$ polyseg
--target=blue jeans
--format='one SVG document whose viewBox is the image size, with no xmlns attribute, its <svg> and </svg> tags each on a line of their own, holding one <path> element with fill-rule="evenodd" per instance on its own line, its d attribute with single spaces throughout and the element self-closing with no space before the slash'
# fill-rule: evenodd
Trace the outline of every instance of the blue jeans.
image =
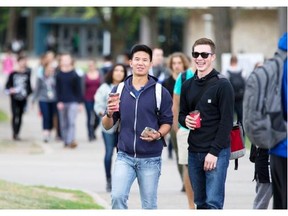
<svg viewBox="0 0 288 216">
<path fill-rule="evenodd" d="M 189 175 L 192 186 L 194 193 L 194 201 L 197 206 L 197 209 L 223 209 L 225 194 L 225 186 L 227 171 L 229 165 L 230 151 L 230 147 L 221 150 L 218 156 L 216 167 L 216 169 L 209 171 L 204 171 L 203 166 L 204 168 L 204 161 L 207 153 L 195 153 L 189 152 L 188 161 L 188 167 Z"/>
<path fill-rule="evenodd" d="M 110 179 L 111 179 L 111 172 L 112 160 L 113 152 L 115 148 L 117 145 L 118 135 L 115 131 L 115 133 L 107 133 L 102 131 L 102 134 L 105 146 L 105 151 L 104 162 L 106 178 L 107 180 Z"/>
<path fill-rule="evenodd" d="M 57 109 L 56 102 L 49 102 L 39 101 L 39 105 L 41 112 L 43 120 L 42 124 L 42 128 L 45 130 L 51 130 L 53 127 L 53 120 L 55 113 L 56 115 Z"/>
<path fill-rule="evenodd" d="M 131 187 L 135 179 L 137 178 L 138 182 L 141 200 L 143 210 L 144 209 L 157 209 L 157 194 L 158 184 L 161 173 L 161 167 L 162 161 L 161 157 L 145 158 L 135 158 L 129 156 L 123 152 L 118 152 L 112 177 L 112 190 L 111 194 L 112 200 L 112 209 L 128 209 L 127 202 L 128 198 Z"/>
<path fill-rule="evenodd" d="M 78 103 L 74 102 L 69 102 L 71 103 L 64 103 L 64 107 L 63 110 L 59 110 L 59 116 L 61 131 L 61 136 L 64 142 L 65 146 L 70 145 L 71 145 L 72 142 L 75 141 L 76 126 L 76 119 L 78 112 Z"/>
<path fill-rule="evenodd" d="M 86 116 L 87 116 L 86 124 L 88 133 L 88 138 L 95 138 L 95 131 L 99 124 L 99 118 L 96 114 L 94 110 L 94 101 L 85 101 Z"/>
</svg>

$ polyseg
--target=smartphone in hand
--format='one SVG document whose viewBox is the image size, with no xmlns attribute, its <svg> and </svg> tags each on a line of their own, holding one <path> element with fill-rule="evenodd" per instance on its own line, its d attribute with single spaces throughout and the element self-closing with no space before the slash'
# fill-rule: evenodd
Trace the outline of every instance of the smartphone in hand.
<svg viewBox="0 0 288 216">
<path fill-rule="evenodd" d="M 148 137 L 148 133 L 151 132 L 149 133 L 154 132 L 152 133 L 157 132 L 156 130 L 150 127 L 144 127 L 146 128 L 142 131 L 141 136 L 144 137 Z"/>
</svg>

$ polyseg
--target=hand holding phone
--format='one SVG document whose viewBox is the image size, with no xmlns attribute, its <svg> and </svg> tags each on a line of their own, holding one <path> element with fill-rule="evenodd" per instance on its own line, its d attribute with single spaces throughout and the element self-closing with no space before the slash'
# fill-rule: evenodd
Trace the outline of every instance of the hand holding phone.
<svg viewBox="0 0 288 216">
<path fill-rule="evenodd" d="M 149 133 L 154 133 L 158 132 L 154 129 L 150 127 L 144 127 L 146 128 L 142 131 L 141 136 L 144 137 L 148 137 L 149 135 Z"/>
</svg>

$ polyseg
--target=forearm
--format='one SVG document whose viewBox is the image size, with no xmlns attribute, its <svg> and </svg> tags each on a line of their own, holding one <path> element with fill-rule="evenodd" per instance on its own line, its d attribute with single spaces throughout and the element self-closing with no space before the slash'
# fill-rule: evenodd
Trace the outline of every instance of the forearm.
<svg viewBox="0 0 288 216">
<path fill-rule="evenodd" d="M 171 125 L 169 124 L 162 124 L 158 130 L 162 136 L 163 137 L 167 135 L 170 131 L 171 129 Z"/>
<path fill-rule="evenodd" d="M 110 116 L 109 114 L 108 117 L 106 113 L 102 118 L 102 124 L 105 129 L 108 130 L 112 128 L 114 124 L 114 121 L 112 115 Z"/>
<path fill-rule="evenodd" d="M 172 126 L 174 131 L 177 131 L 178 129 L 178 125 L 179 125 L 178 121 L 179 111 L 180 96 L 175 94 L 173 96 L 173 104 L 172 108 L 173 114 L 173 126 Z"/>
</svg>

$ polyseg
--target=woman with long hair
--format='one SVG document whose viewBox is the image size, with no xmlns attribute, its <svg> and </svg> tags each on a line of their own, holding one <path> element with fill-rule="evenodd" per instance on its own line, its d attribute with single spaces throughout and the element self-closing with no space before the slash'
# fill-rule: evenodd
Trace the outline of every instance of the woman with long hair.
<svg viewBox="0 0 288 216">
<path fill-rule="evenodd" d="M 106 107 L 108 96 L 111 91 L 113 87 L 117 85 L 125 79 L 127 75 L 126 67 L 122 64 L 115 64 L 110 71 L 106 74 L 104 83 L 99 87 L 95 95 L 95 102 L 94 109 L 97 115 L 101 117 L 105 114 Z M 106 191 L 109 192 L 111 191 L 111 174 L 112 160 L 113 152 L 117 144 L 117 137 L 118 139 L 117 130 L 117 124 L 109 130 L 106 130 L 102 125 L 102 135 L 104 140 L 105 148 L 105 153 L 104 162 L 106 178 Z"/>
</svg>

